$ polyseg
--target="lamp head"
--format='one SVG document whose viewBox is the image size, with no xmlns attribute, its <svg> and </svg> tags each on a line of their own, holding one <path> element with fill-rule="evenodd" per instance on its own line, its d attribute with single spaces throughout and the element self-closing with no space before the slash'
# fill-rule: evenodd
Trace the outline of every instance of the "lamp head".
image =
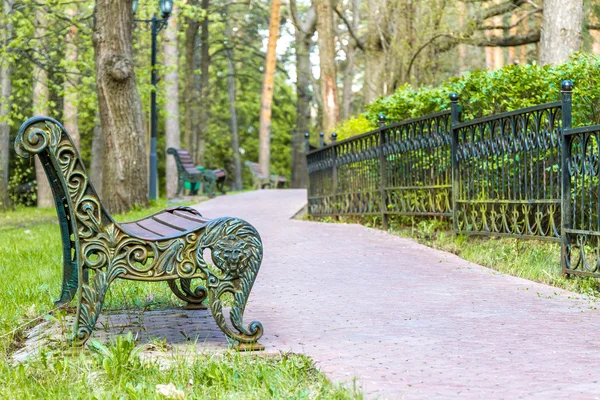
<svg viewBox="0 0 600 400">
<path fill-rule="evenodd" d="M 138 7 L 139 0 L 133 0 L 132 7 L 132 11 L 134 15 L 136 14 Z"/>
<path fill-rule="evenodd" d="M 162 18 L 167 19 L 168 19 L 172 11 L 173 7 L 173 0 L 159 0 L 159 5 L 160 11 Z"/>
</svg>

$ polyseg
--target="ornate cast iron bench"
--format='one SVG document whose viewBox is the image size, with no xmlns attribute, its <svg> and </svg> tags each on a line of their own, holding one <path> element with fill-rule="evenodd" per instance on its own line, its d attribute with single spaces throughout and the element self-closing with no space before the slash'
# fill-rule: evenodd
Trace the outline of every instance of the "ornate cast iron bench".
<svg viewBox="0 0 600 400">
<path fill-rule="evenodd" d="M 246 161 L 245 164 L 249 169 L 252 175 L 254 188 L 257 189 L 262 189 L 266 187 L 276 188 L 280 188 L 285 186 L 287 182 L 286 178 L 281 176 L 275 175 L 266 176 L 263 172 L 259 164 L 254 162 Z"/>
<path fill-rule="evenodd" d="M 33 117 L 21 126 L 15 142 L 15 151 L 24 158 L 37 154 L 44 168 L 51 185 L 59 219 L 63 244 L 63 279 L 60 297 L 55 303 L 60 306 L 70 303 L 77 295 L 77 309 L 70 340 L 77 344 L 84 344 L 94 329 L 110 284 L 117 278 L 152 282 L 165 280 L 175 295 L 192 306 L 201 307 L 206 297 L 212 314 L 223 333 L 233 340 L 239 342 L 238 350 L 259 350 L 263 348 L 257 341 L 263 335 L 263 326 L 258 322 L 252 322 L 247 328 L 243 323 L 243 315 L 250 292 L 262 261 L 262 241 L 256 229 L 243 220 L 227 217 L 209 220 L 192 208 L 180 207 L 167 209 L 141 220 L 127 223 L 117 223 L 104 208 L 92 184 L 71 138 L 60 123 L 48 117 Z M 226 294 L 232 294 L 233 302 L 229 313 L 230 325 L 224 314 L 222 298 Z M 192 289 L 193 279 L 201 279 L 205 284 Z M 208 250 L 214 265 L 209 265 L 205 257 Z"/>
<path fill-rule="evenodd" d="M 194 196 L 197 192 L 197 188 L 194 188 L 195 184 L 204 184 L 204 193 L 211 197 L 215 196 L 214 188 L 216 184 L 216 189 L 225 195 L 224 184 L 227 174 L 225 170 L 221 169 L 199 171 L 196 167 L 189 152 L 185 150 L 181 150 L 173 148 L 168 148 L 166 154 L 171 154 L 175 158 L 178 172 L 178 186 L 176 196 L 179 196 L 183 191 L 186 180 L 193 186 L 189 193 Z"/>
</svg>

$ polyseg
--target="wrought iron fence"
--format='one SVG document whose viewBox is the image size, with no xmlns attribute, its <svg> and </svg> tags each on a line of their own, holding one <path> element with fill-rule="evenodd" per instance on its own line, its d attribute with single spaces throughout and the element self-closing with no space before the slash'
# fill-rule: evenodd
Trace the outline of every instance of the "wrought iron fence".
<svg viewBox="0 0 600 400">
<path fill-rule="evenodd" d="M 562 227 L 562 263 L 563 271 L 568 274 L 600 276 L 600 164 L 600 125 L 590 126 L 572 129 L 571 124 L 571 95 L 568 91 L 563 96 L 564 127 L 563 132 L 563 159 L 562 192 L 563 196 L 562 211 L 563 222 Z"/>
<path fill-rule="evenodd" d="M 437 216 L 450 217 L 456 232 L 473 235 L 488 235 L 549 240 L 561 243 L 561 263 L 565 274 L 600 276 L 600 125 L 572 128 L 572 83 L 566 80 L 562 85 L 562 101 L 461 122 L 458 95 L 451 95 L 451 110 L 386 126 L 380 118 L 380 129 L 307 152 L 309 187 L 308 195 L 309 213 L 315 216 L 380 215 L 386 228 L 388 215 Z"/>
<path fill-rule="evenodd" d="M 465 122 L 453 124 L 455 168 L 454 173 L 454 229 L 461 233 L 503 236 L 530 237 L 560 241 L 560 206 L 561 201 L 560 150 L 561 102 L 555 102 Z M 452 107 L 457 109 L 458 103 L 454 101 Z"/>
</svg>

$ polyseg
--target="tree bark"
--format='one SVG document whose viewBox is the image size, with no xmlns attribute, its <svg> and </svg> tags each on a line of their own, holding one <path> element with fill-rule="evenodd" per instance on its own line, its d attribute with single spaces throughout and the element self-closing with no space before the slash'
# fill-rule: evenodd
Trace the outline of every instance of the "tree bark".
<svg viewBox="0 0 600 400">
<path fill-rule="evenodd" d="M 339 107 L 336 68 L 335 57 L 336 57 L 335 34 L 333 20 L 333 10 L 331 0 L 315 0 L 318 19 L 317 24 L 320 65 L 320 80 L 323 103 L 322 127 L 326 134 L 332 133 L 339 119 Z"/>
<path fill-rule="evenodd" d="M 133 25 L 132 0 L 113 1 L 109 0 L 97 0 L 95 11 L 95 21 L 93 31 L 93 37 L 96 65 L 96 80 L 103 139 L 103 202 L 111 213 L 121 213 L 130 210 L 132 206 L 148 204 L 148 172 L 144 130 L 141 104 L 135 81 L 134 64 L 132 50 L 132 29 Z"/>
<path fill-rule="evenodd" d="M 9 117 L 11 105 L 10 95 L 12 90 L 12 67 L 11 62 L 6 55 L 8 53 L 2 53 L 6 56 L 0 59 L 0 210 L 10 208 L 10 199 L 8 191 L 9 177 L 10 134 Z M 6 47 L 12 35 L 13 29 L 13 25 L 10 19 L 12 16 L 12 0 L 4 0 L 2 5 L 5 22 L 2 27 L 2 31 L 0 34 L 1 45 Z"/>
<path fill-rule="evenodd" d="M 341 120 L 347 120 L 351 115 L 351 110 L 353 95 L 353 87 L 355 70 L 354 65 L 355 64 L 356 48 L 357 44 L 354 39 L 350 40 L 346 49 L 346 66 L 344 72 Z M 354 32 L 358 30 L 359 14 L 360 0 L 352 0 L 352 23 L 351 28 Z"/>
<path fill-rule="evenodd" d="M 174 7 L 163 36 L 163 47 L 164 63 L 167 68 L 167 71 L 164 76 L 165 84 L 165 89 L 167 100 L 165 104 L 166 117 L 165 122 L 166 149 L 172 147 L 177 149 L 181 149 L 181 137 L 179 119 L 179 89 L 178 60 L 177 35 L 177 24 L 178 8 Z M 175 158 L 171 156 L 166 156 L 166 192 L 167 198 L 173 198 L 177 193 L 178 175 Z"/>
<path fill-rule="evenodd" d="M 210 104 L 210 98 L 209 73 L 211 61 L 210 53 L 209 32 L 209 0 L 202 0 L 202 8 L 205 12 L 205 17 L 201 24 L 200 43 L 200 55 L 199 62 L 201 73 L 199 77 L 196 75 L 199 98 L 201 106 L 199 110 L 197 148 L 196 162 L 200 165 L 206 166 L 205 162 L 206 142 L 206 136 L 208 128 Z"/>
<path fill-rule="evenodd" d="M 97 121 L 93 130 L 91 163 L 90 166 L 90 176 L 93 184 L 99 196 L 103 197 L 102 188 L 103 190 L 102 183 L 103 155 L 102 156 L 103 150 L 102 130 L 99 119 L 99 115 L 97 113 L 96 118 Z"/>
<path fill-rule="evenodd" d="M 235 81 L 234 52 L 232 38 L 232 27 L 230 23 L 225 30 L 225 36 L 227 41 L 226 45 L 227 73 L 228 99 L 230 114 L 230 120 L 231 140 L 234 172 L 233 181 L 234 190 L 242 190 L 242 175 L 241 158 L 239 150 L 239 140 L 237 116 L 236 101 Z M 234 4 L 233 0 L 228 0 L 229 5 Z"/>
<path fill-rule="evenodd" d="M 543 16 L 540 45 L 539 50 L 539 64 L 543 65 L 550 64 L 559 64 L 567 61 L 571 55 L 581 49 L 582 43 L 583 5 L 583 0 L 544 0 L 543 5 Z"/>
<path fill-rule="evenodd" d="M 383 37 L 385 30 L 385 11 L 386 1 L 382 0 L 369 1 L 368 14 L 368 21 L 365 58 L 366 62 L 364 84 L 364 88 L 365 104 L 368 104 L 385 94 L 384 85 L 385 80 L 386 56 L 384 49 Z"/>
<path fill-rule="evenodd" d="M 79 77 L 77 65 L 78 52 L 77 43 L 78 30 L 76 26 L 72 25 L 67 30 L 65 37 L 65 49 L 66 73 L 64 83 L 63 120 L 63 124 L 65 128 L 70 135 L 74 142 L 76 147 L 79 148 L 80 136 L 78 125 L 78 91 Z M 77 16 L 76 4 L 70 4 L 67 10 L 67 15 L 72 19 Z"/>
<path fill-rule="evenodd" d="M 271 0 L 271 11 L 269 29 L 269 36 L 266 57 L 264 80 L 262 85 L 261 102 L 261 107 L 259 123 L 259 164 L 264 174 L 270 175 L 270 146 L 271 124 L 273 93 L 274 87 L 275 71 L 277 59 L 276 48 L 279 35 L 280 23 L 280 16 L 281 0 Z"/>
<path fill-rule="evenodd" d="M 46 70 L 35 63 L 33 71 L 34 82 L 33 93 L 33 111 L 36 116 L 49 116 L 48 104 L 49 98 L 48 75 Z M 53 197 L 49 183 L 39 158 L 35 156 L 35 167 L 37 187 L 37 206 L 45 208 L 52 207 L 54 204 Z M 36 38 L 43 38 L 46 34 L 46 26 L 45 11 L 42 7 L 37 7 L 35 13 L 35 31 L 34 35 Z M 41 52 L 38 39 L 38 45 L 36 51 Z"/>
<path fill-rule="evenodd" d="M 307 170 L 304 140 L 304 134 L 309 131 L 311 121 L 310 104 L 312 98 L 310 89 L 312 72 L 312 67 L 310 59 L 310 49 L 312 42 L 312 38 L 316 29 L 316 14 L 314 8 L 309 9 L 303 21 L 300 20 L 297 11 L 296 0 L 290 0 L 290 9 L 295 26 L 296 69 L 297 73 L 296 89 L 297 95 L 296 118 L 296 127 L 292 139 L 292 163 L 291 180 L 290 185 L 294 188 L 302 188 L 306 187 L 307 177 Z"/>
</svg>

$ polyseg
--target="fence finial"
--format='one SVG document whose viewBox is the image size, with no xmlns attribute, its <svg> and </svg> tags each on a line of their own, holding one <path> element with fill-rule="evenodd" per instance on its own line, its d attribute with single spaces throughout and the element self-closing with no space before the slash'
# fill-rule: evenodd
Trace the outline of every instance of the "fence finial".
<svg viewBox="0 0 600 400">
<path fill-rule="evenodd" d="M 305 141 L 305 148 L 307 154 L 310 150 L 310 141 L 309 143 L 310 136 L 310 132 L 306 132 L 304 133 Z"/>
<path fill-rule="evenodd" d="M 381 129 L 382 128 L 386 125 L 387 118 L 383 112 L 380 112 L 378 118 L 379 124 Z"/>
<path fill-rule="evenodd" d="M 321 131 L 319 134 L 319 143 L 321 148 L 325 146 L 324 134 L 325 133 Z"/>
<path fill-rule="evenodd" d="M 573 83 L 571 80 L 564 80 L 561 84 L 561 90 L 564 92 L 571 92 L 573 89 L 574 84 Z"/>
<path fill-rule="evenodd" d="M 451 102 L 455 103 L 458 102 L 459 98 L 459 95 L 457 93 L 453 92 L 451 93 L 450 93 L 449 97 L 451 101 Z"/>
<path fill-rule="evenodd" d="M 335 132 L 334 131 L 331 135 L 331 142 L 334 143 L 336 142 L 337 138 L 337 133 Z"/>
</svg>

